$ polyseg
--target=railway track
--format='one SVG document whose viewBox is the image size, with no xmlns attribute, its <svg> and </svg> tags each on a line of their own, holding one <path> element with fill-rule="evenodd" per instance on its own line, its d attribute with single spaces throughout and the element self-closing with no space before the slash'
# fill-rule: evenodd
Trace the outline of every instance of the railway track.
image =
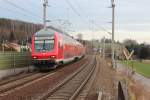
<svg viewBox="0 0 150 100">
<path fill-rule="evenodd" d="M 90 61 L 92 56 L 90 57 L 86 57 L 78 62 L 74 62 L 73 64 L 69 64 L 68 66 L 60 67 L 56 69 L 51 71 L 48 73 L 37 73 L 18 78 L 16 80 L 14 79 L 4 82 L 0 83 L 0 100 L 31 100 L 37 98 L 37 96 L 38 96 L 42 97 L 46 95 L 41 95 L 44 94 L 50 89 L 47 87 L 51 87 L 52 88 L 51 89 L 56 86 L 57 88 L 58 86 L 58 84 L 63 83 L 69 82 L 68 77 L 69 75 L 70 79 L 74 77 L 83 71 L 87 73 L 90 73 L 90 71 L 88 71 L 92 69 L 93 68 L 89 66 L 94 64 L 94 59 L 92 62 Z M 83 76 L 85 76 L 88 74 L 83 74 L 82 77 L 83 79 Z M 39 100 L 42 98 L 39 98 L 35 100 Z M 76 69 L 75 71 L 72 69 Z M 77 77 L 81 77 L 81 76 L 79 76 Z M 63 82 L 61 81 L 64 80 Z M 70 84 L 72 84 L 71 82 Z M 50 86 L 54 86 L 52 87 Z M 76 80 L 77 82 L 77 79 Z M 46 87 L 48 88 L 45 88 Z M 45 89 L 47 90 L 44 90 Z"/>
<path fill-rule="evenodd" d="M 43 77 L 50 74 L 51 73 L 33 73 L 28 75 L 27 75 L 23 77 L 20 77 L 16 79 L 1 83 L 0 86 L 0 95 L 2 95 L 6 92 L 8 92 L 14 89 L 23 85 L 31 82 Z"/>
<path fill-rule="evenodd" d="M 99 56 L 96 56 L 96 60 L 97 62 L 96 62 L 96 67 L 91 77 L 90 77 L 90 79 L 88 80 L 87 84 L 83 88 L 79 95 L 77 96 L 76 100 L 87 100 L 88 99 L 88 100 L 93 100 L 93 99 L 88 99 L 88 96 L 89 96 L 90 91 L 93 84 L 93 85 L 96 78 L 99 70 L 101 69 L 99 66 L 100 62 L 99 62 Z M 95 100 L 95 99 L 94 100 Z"/>
<path fill-rule="evenodd" d="M 74 73 L 67 78 L 55 87 L 43 95 L 35 99 L 38 100 L 74 100 L 78 95 L 82 89 L 86 84 L 92 75 L 96 67 L 96 59 L 94 59 L 96 58 L 92 59 L 92 61 L 85 64 L 79 69 Z"/>
<path fill-rule="evenodd" d="M 4 94 L 4 93 L 12 90 L 26 84 L 34 81 L 39 80 L 48 76 L 51 75 L 51 74 L 56 72 L 56 71 L 61 69 L 63 67 L 59 67 L 61 68 L 58 68 L 49 72 L 45 73 L 41 73 L 35 72 L 19 76 L 4 80 L 3 79 L 0 83 L 0 96 Z"/>
<path fill-rule="evenodd" d="M 33 72 L 31 73 L 25 73 L 16 75 L 6 78 L 2 80 L 0 80 L 0 86 L 1 86 L 8 83 L 15 81 L 16 81 L 23 78 L 28 77 L 35 74 L 36 73 L 38 72 Z"/>
</svg>

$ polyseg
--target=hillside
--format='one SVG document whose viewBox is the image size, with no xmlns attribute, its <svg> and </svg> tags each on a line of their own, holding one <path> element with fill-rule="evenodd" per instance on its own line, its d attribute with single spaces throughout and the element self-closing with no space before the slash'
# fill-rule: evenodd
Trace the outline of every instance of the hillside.
<svg viewBox="0 0 150 100">
<path fill-rule="evenodd" d="M 24 42 L 27 37 L 30 39 L 33 34 L 34 33 L 42 28 L 42 25 L 40 24 L 38 24 L 27 22 L 17 20 L 13 20 L 4 18 L 0 18 L 0 43 L 2 43 L 2 40 L 9 41 L 14 41 L 14 40 L 18 42 L 19 41 L 23 41 L 24 39 Z"/>
</svg>

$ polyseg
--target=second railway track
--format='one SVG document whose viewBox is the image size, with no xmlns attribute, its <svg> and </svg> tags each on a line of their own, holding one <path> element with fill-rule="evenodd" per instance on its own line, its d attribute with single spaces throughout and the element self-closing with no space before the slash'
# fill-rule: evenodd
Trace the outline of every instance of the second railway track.
<svg viewBox="0 0 150 100">
<path fill-rule="evenodd" d="M 96 65 L 96 59 L 94 59 L 96 58 L 92 59 L 92 61 L 85 64 L 78 70 L 73 74 L 71 75 L 55 87 L 54 88 L 50 90 L 46 93 L 40 97 L 38 98 L 35 99 L 38 100 L 36 99 L 40 100 L 73 100 L 77 97 L 79 93 L 82 89 L 84 86 L 88 81 L 92 75 L 93 71 L 94 72 Z"/>
<path fill-rule="evenodd" d="M 1 84 L 0 87 L 0 95 L 3 95 L 4 93 L 12 90 L 23 85 L 31 82 L 36 80 L 37 79 L 38 79 L 50 74 L 51 73 L 35 73 L 28 75 L 25 77 L 14 80 L 7 82 L 5 83 L 7 84 Z"/>
<path fill-rule="evenodd" d="M 76 97 L 76 96 L 89 78 L 92 73 L 93 68 L 94 70 L 94 66 L 95 60 L 91 58 L 93 57 L 91 56 L 87 56 L 89 57 L 85 57 L 79 61 L 69 65 L 65 67 L 61 67 L 48 73 L 42 73 L 34 74 L 28 77 L 20 78 L 16 80 L 13 80 L 9 82 L 6 82 L 6 84 L 1 84 L 0 87 L 0 100 L 35 100 L 33 99 L 39 100 L 43 98 L 46 99 L 51 99 L 51 98 L 59 89 L 67 86 L 64 84 L 68 84 L 67 87 L 71 86 L 70 90 L 71 88 L 74 92 L 75 91 L 77 92 L 74 94 L 71 93 L 69 97 L 72 96 L 73 96 L 72 98 Z M 54 90 L 53 92 L 49 89 L 53 89 Z M 88 78 L 85 77 L 89 76 L 88 77 Z M 85 79 L 87 80 L 84 80 Z M 48 91 L 50 92 L 47 92 Z M 49 95 L 50 94 L 52 95 Z"/>
<path fill-rule="evenodd" d="M 32 72 L 30 73 L 25 73 L 16 75 L 6 78 L 2 80 L 0 80 L 0 86 L 4 85 L 5 84 L 15 81 L 16 81 L 23 78 L 28 77 L 35 74 L 36 73 L 38 72 Z"/>
<path fill-rule="evenodd" d="M 47 77 L 48 76 L 52 75 L 54 73 L 58 70 L 62 68 L 58 68 L 56 69 L 46 73 L 43 73 L 35 72 L 20 76 L 12 78 L 13 79 L 8 79 L 7 81 L 7 79 L 3 81 L 0 82 L 0 96 L 4 94 L 6 93 L 4 92 L 8 92 L 16 88 L 19 88 L 23 85 L 33 82 L 37 80 L 39 80 L 43 78 L 43 79 Z"/>
</svg>

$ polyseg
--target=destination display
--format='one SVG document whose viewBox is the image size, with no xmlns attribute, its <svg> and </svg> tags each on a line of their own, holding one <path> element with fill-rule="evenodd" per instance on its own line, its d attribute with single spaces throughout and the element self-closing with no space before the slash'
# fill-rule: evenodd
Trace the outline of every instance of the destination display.
<svg viewBox="0 0 150 100">
<path fill-rule="evenodd" d="M 35 40 L 47 40 L 54 39 L 54 36 L 50 36 L 52 37 L 35 37 Z"/>
</svg>

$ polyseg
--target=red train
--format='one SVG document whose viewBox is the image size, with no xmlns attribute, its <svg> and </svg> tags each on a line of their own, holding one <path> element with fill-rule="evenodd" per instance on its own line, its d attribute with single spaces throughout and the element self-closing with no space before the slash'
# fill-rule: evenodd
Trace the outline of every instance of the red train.
<svg viewBox="0 0 150 100">
<path fill-rule="evenodd" d="M 41 69 L 45 69 L 57 66 L 57 65 L 66 63 L 72 61 L 72 60 L 80 58 L 85 55 L 85 47 L 80 43 L 68 35 L 59 30 L 56 29 L 52 27 L 45 29 L 43 29 L 35 33 L 32 38 L 32 60 L 35 66 Z"/>
</svg>

